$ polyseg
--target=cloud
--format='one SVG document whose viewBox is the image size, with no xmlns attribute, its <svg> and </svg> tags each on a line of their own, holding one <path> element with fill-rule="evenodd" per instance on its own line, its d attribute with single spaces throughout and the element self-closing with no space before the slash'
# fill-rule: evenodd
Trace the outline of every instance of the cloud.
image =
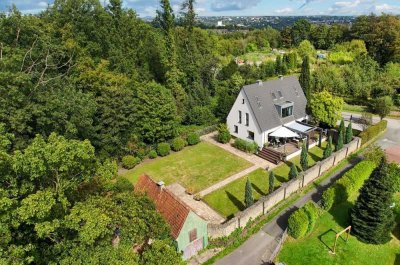
<svg viewBox="0 0 400 265">
<path fill-rule="evenodd" d="M 304 7 L 312 2 L 317 1 L 315 0 L 307 0 L 298 8 L 300 9 L 304 8 Z"/>
<path fill-rule="evenodd" d="M 377 5 L 373 5 L 370 9 L 369 11 L 373 13 L 378 14 L 378 15 L 382 13 L 400 13 L 400 6 L 395 6 L 384 3 L 385 4 Z"/>
<path fill-rule="evenodd" d="M 211 5 L 211 9 L 214 11 L 218 12 L 225 11 L 233 11 L 242 10 L 253 7 L 257 5 L 262 1 L 260 0 L 214 0 Z"/>
<path fill-rule="evenodd" d="M 366 6 L 370 6 L 376 1 L 370 0 L 357 0 L 355 1 L 340 1 L 336 2 L 329 8 L 329 12 L 332 14 L 355 14 L 368 13 L 366 10 Z"/>
<path fill-rule="evenodd" d="M 31 14 L 35 14 L 47 8 L 47 6 L 53 3 L 53 0 L 30 1 L 25 0 L 0 0 L 0 11 L 8 11 L 9 8 L 13 5 L 15 5 L 21 12 Z"/>
<path fill-rule="evenodd" d="M 285 8 L 274 10 L 274 13 L 281 15 L 293 14 L 292 13 L 294 12 L 293 8 L 287 7 Z"/>
</svg>

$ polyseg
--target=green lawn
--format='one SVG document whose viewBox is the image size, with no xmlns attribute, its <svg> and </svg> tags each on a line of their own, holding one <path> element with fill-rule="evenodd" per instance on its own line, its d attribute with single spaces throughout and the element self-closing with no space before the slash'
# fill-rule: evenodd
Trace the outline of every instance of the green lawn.
<svg viewBox="0 0 400 265">
<path fill-rule="evenodd" d="M 269 185 L 268 176 L 269 173 L 262 169 L 259 169 L 252 172 L 246 176 L 235 181 L 222 188 L 215 191 L 205 196 L 203 200 L 222 215 L 229 218 L 233 216 L 237 212 L 245 209 L 244 204 L 245 184 L 248 176 L 253 186 L 253 196 L 256 200 L 265 195 L 268 194 Z M 298 156 L 272 170 L 276 174 L 275 184 L 275 189 L 280 186 L 281 183 L 288 181 L 288 175 L 291 163 L 295 163 L 300 171 L 300 156 Z M 323 155 L 323 151 L 326 145 L 326 142 L 324 142 L 321 149 L 317 146 L 310 149 L 308 158 L 310 167 L 318 161 L 322 160 Z"/>
<path fill-rule="evenodd" d="M 139 176 L 145 173 L 149 175 L 156 181 L 164 181 L 166 184 L 179 183 L 185 187 L 192 189 L 196 192 L 200 191 L 226 178 L 251 166 L 251 163 L 224 150 L 214 145 L 204 142 L 202 142 L 195 146 L 188 147 L 179 152 L 173 153 L 165 157 L 152 160 L 148 160 L 126 173 L 124 177 L 128 178 L 131 182 L 136 183 Z"/>
<path fill-rule="evenodd" d="M 329 212 L 324 213 L 317 222 L 313 232 L 308 236 L 304 238 L 296 240 L 289 238 L 286 242 L 278 258 L 280 262 L 284 262 L 287 265 L 297 265 L 305 264 L 309 265 L 332 264 L 336 264 L 345 265 L 349 264 L 356 265 L 369 265 L 381 264 L 383 265 L 400 264 L 400 241 L 399 228 L 397 228 L 396 237 L 394 236 L 391 242 L 383 245 L 376 245 L 366 244 L 359 241 L 354 236 L 350 236 L 347 244 L 341 237 L 338 240 L 336 255 L 329 254 L 329 251 L 332 247 L 334 242 L 335 234 L 349 225 L 348 212 L 356 198 L 358 194 L 353 194 L 348 202 L 337 205 Z M 398 200 L 400 195 L 397 195 Z"/>
</svg>

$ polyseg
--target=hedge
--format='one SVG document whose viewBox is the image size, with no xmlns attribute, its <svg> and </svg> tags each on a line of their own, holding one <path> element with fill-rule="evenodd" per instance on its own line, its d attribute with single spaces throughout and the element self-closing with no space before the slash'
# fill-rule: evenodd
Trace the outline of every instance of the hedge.
<svg viewBox="0 0 400 265">
<path fill-rule="evenodd" d="M 309 225 L 309 219 L 307 214 L 304 208 L 300 208 L 292 214 L 291 215 L 288 220 L 288 234 L 292 237 L 296 239 L 303 237 L 307 233 Z"/>
<path fill-rule="evenodd" d="M 234 143 L 233 146 L 238 149 L 249 153 L 254 153 L 257 151 L 258 147 L 258 146 L 255 142 L 251 142 L 238 138 L 236 138 Z"/>
<path fill-rule="evenodd" d="M 170 152 L 170 144 L 168 143 L 161 143 L 157 145 L 157 151 L 158 155 L 163 156 L 167 156 Z"/>
<path fill-rule="evenodd" d="M 351 169 L 344 174 L 342 178 L 337 181 L 328 189 L 323 193 L 321 203 L 322 207 L 326 210 L 328 210 L 334 205 L 348 200 L 349 196 L 358 191 L 362 186 L 365 180 L 368 179 L 371 174 L 376 167 L 375 163 L 371 161 L 364 160 L 359 163 Z"/>
<path fill-rule="evenodd" d="M 174 139 L 173 138 L 171 145 L 173 151 L 178 152 L 176 151 L 181 151 L 186 145 L 187 143 L 186 142 L 183 138 L 179 137 L 178 137 Z"/>
<path fill-rule="evenodd" d="M 187 137 L 187 143 L 190 145 L 195 145 L 199 143 L 200 142 L 200 138 L 199 134 L 195 133 L 189 133 Z"/>
<path fill-rule="evenodd" d="M 136 165 L 140 163 L 141 159 L 139 157 L 135 157 L 131 155 L 127 155 L 122 158 L 122 166 L 126 169 L 131 169 L 135 167 Z"/>
<path fill-rule="evenodd" d="M 359 136 L 362 140 L 362 145 L 363 145 L 377 136 L 378 136 L 378 134 L 385 130 L 387 127 L 387 122 L 386 120 L 382 120 L 376 124 L 371 126 L 364 131 L 359 134 Z"/>
<path fill-rule="evenodd" d="M 227 124 L 220 124 L 218 128 L 218 133 L 217 138 L 218 142 L 223 143 L 228 143 L 230 141 L 231 137 L 230 133 L 226 125 Z"/>
<path fill-rule="evenodd" d="M 311 233 L 314 227 L 316 222 L 319 215 L 317 206 L 311 201 L 307 203 L 306 203 L 303 208 L 307 215 L 308 219 L 308 223 L 307 234 Z"/>
</svg>

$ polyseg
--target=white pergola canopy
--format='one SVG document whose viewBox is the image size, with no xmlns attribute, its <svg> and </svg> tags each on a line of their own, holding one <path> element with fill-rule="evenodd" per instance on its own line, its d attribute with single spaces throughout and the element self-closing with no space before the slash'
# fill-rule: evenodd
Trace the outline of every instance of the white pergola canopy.
<svg viewBox="0 0 400 265">
<path fill-rule="evenodd" d="M 295 121 L 290 123 L 284 125 L 284 126 L 293 130 L 301 133 L 305 133 L 309 132 L 309 131 L 314 129 L 314 127 L 312 126 L 307 125 L 299 123 Z"/>
<path fill-rule="evenodd" d="M 270 137 L 287 138 L 299 137 L 300 136 L 296 133 L 285 127 L 282 127 L 278 129 L 270 134 L 269 135 Z"/>
</svg>

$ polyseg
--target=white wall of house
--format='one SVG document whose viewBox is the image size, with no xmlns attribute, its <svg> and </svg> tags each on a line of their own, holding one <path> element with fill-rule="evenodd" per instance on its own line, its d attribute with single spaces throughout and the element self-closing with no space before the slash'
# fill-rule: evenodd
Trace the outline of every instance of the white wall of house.
<svg viewBox="0 0 400 265">
<path fill-rule="evenodd" d="M 258 125 L 248 103 L 243 91 L 241 90 L 233 105 L 231 110 L 227 118 L 227 125 L 231 134 L 231 135 L 245 140 L 252 141 L 252 140 L 248 138 L 249 134 L 249 131 L 254 133 L 254 140 L 261 148 L 264 143 L 264 134 L 260 130 Z M 248 126 L 246 126 L 246 112 L 249 116 L 249 122 Z M 239 123 L 239 111 L 241 111 L 242 117 L 241 123 Z M 235 126 L 237 126 L 238 131 L 235 133 Z"/>
</svg>

